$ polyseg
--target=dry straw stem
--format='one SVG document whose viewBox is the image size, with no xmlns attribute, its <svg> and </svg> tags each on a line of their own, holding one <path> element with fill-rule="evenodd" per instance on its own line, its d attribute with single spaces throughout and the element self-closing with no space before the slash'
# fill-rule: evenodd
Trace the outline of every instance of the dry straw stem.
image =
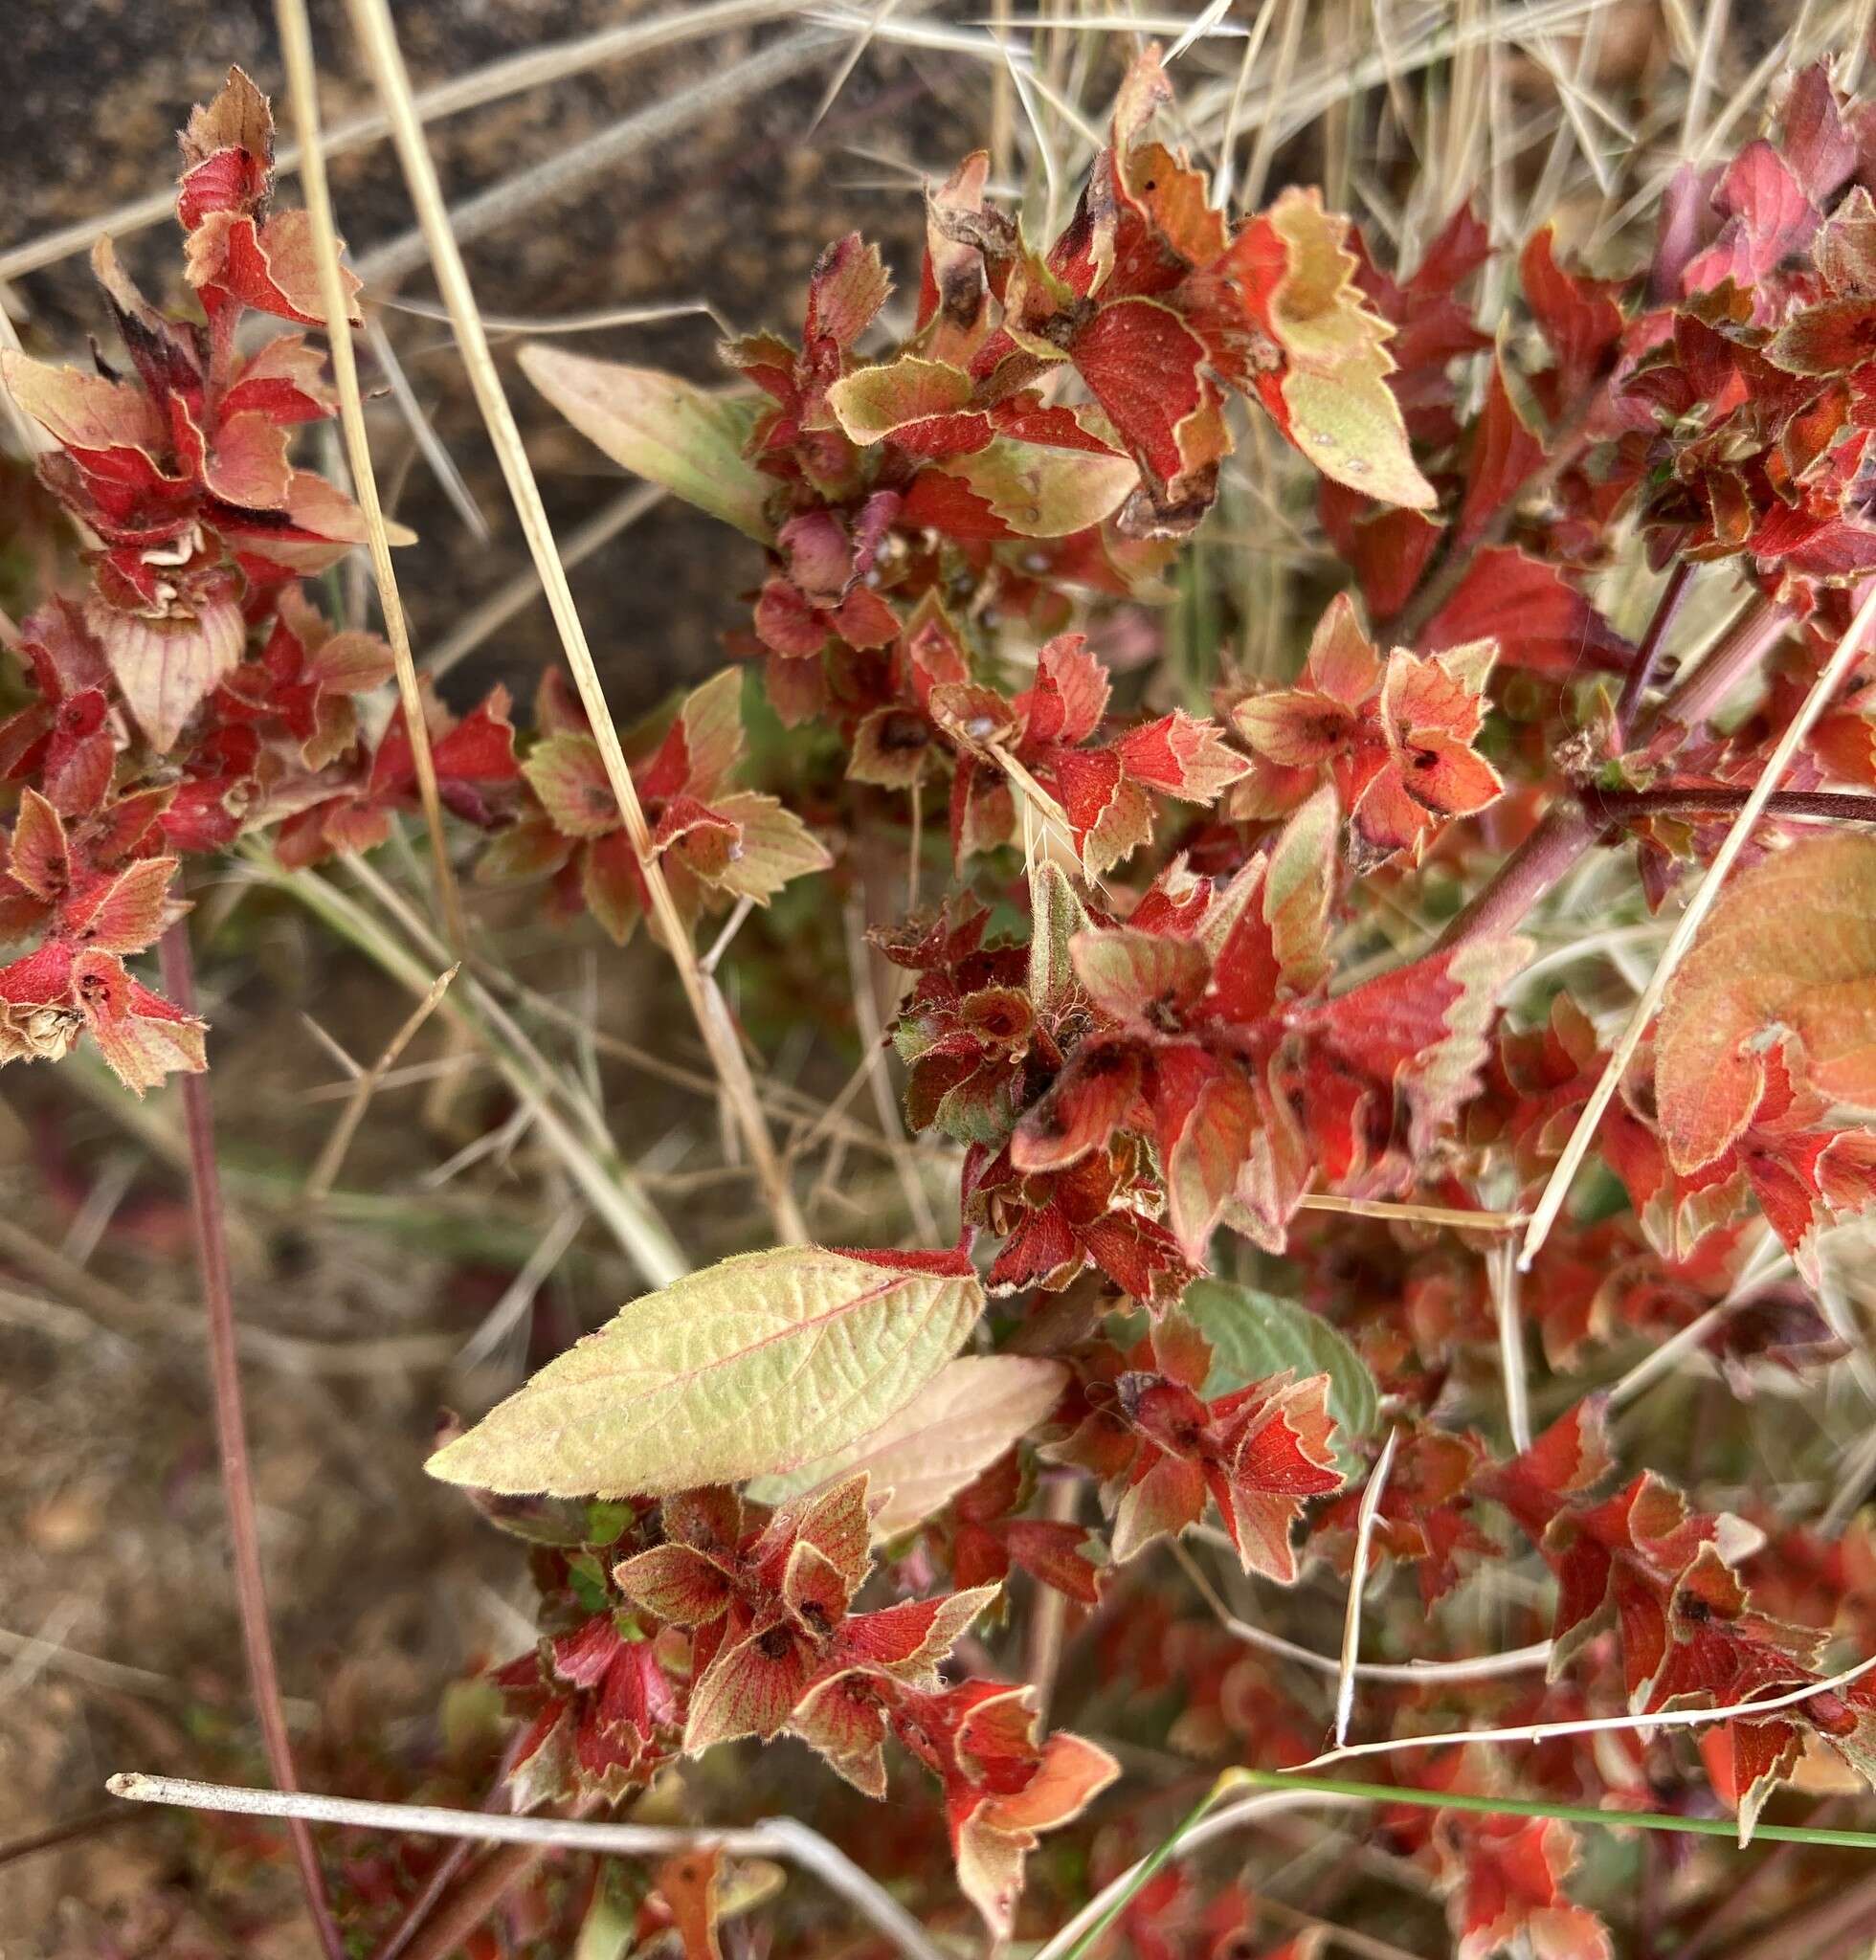
<svg viewBox="0 0 1876 1960">
<path fill-rule="evenodd" d="M 811 29 L 794 33 L 673 93 L 579 143 L 565 145 L 544 160 L 472 195 L 447 213 L 458 241 L 473 239 L 552 200 L 566 198 L 621 161 L 684 136 L 703 113 L 722 110 L 793 78 L 817 63 L 839 37 L 831 29 Z M 433 256 L 422 223 L 361 256 L 357 270 L 374 287 L 391 286 Z M 386 99 L 393 138 L 402 146 L 396 107 Z"/>
<path fill-rule="evenodd" d="M 108 1792 L 120 1798 L 240 1815 L 282 1817 L 302 1827 L 309 1821 L 405 1835 L 432 1836 L 628 1857 L 662 1857 L 699 1846 L 713 1846 L 731 1856 L 780 1859 L 811 1872 L 851 1904 L 909 1960 L 949 1960 L 896 1901 L 825 1838 L 793 1819 L 775 1818 L 746 1828 L 672 1827 L 498 1815 L 485 1812 L 354 1800 L 284 1791 L 232 1786 L 123 1771 L 107 1779 Z"/>
<path fill-rule="evenodd" d="M 1484 1679 L 1546 1669 L 1552 1655 L 1552 1643 L 1548 1640 L 1502 1653 L 1446 1661 L 1434 1660 L 1389 1663 L 1354 1661 L 1350 1670 L 1355 1679 L 1421 1684 Z M 1172 1553 L 1225 1632 L 1251 1646 L 1299 1663 L 1326 1676 L 1339 1677 L 1345 1665 L 1339 1659 L 1315 1652 L 1243 1620 L 1233 1613 L 1183 1544 L 1172 1541 Z M 1229 1548 L 1229 1541 L 1218 1532 L 1219 1542 Z"/>
<path fill-rule="evenodd" d="M 775 1232 L 785 1242 L 805 1243 L 808 1234 L 759 1104 L 749 1068 L 713 979 L 701 972 L 694 947 L 652 847 L 650 833 L 572 597 L 526 453 L 493 360 L 419 121 L 387 0 L 348 0 L 349 11 L 387 112 L 444 302 L 448 306 L 461 354 L 554 617 L 571 672 L 596 739 L 628 836 L 638 858 L 651 908 L 757 1172 Z"/>
<path fill-rule="evenodd" d="M 604 1224 L 651 1287 L 665 1286 L 691 1269 L 673 1234 L 633 1173 L 619 1159 L 596 1112 L 584 1104 L 498 1002 L 471 979 L 440 1007 L 444 1016 L 481 1045 L 516 1100 L 533 1111 L 538 1129 Z M 355 900 L 312 870 L 287 874 L 269 859 L 249 853 L 250 873 L 298 901 L 421 1000 L 434 983 L 434 973 Z M 352 860 L 351 871 L 381 903 L 395 898 L 361 860 Z M 416 926 L 419 943 L 428 954 L 440 950 L 416 921 L 399 916 L 393 904 L 387 906 L 405 927 Z M 554 1098 L 568 1101 L 573 1120 L 562 1115 Z"/>
<path fill-rule="evenodd" d="M 1363 1600 L 1369 1577 L 1369 1556 L 1374 1527 L 1398 1442 L 1399 1429 L 1392 1428 L 1371 1472 L 1360 1503 L 1342 1640 L 1333 1726 L 1336 1745 L 1344 1744 L 1352 1713 L 1359 1651 Z"/>
<path fill-rule="evenodd" d="M 1643 1734 L 1660 1727 L 1697 1727 L 1745 1715 L 1756 1717 L 1798 1705 L 1819 1694 L 1839 1690 L 1876 1668 L 1876 1657 L 1871 1657 L 1831 1677 L 1800 1685 L 1778 1695 L 1710 1706 L 1688 1707 L 1497 1728 L 1465 1729 L 1404 1736 L 1338 1747 L 1296 1767 L 1301 1774 L 1351 1758 L 1453 1746 L 1457 1743 L 1529 1744 L 1582 1735 L 1627 1732 Z"/>
<path fill-rule="evenodd" d="M 713 5 L 685 2 L 666 12 L 499 60 L 419 93 L 414 100 L 418 117 L 426 123 L 488 104 L 622 58 L 799 11 L 798 0 L 713 0 Z M 0 255 L 0 282 L 89 250 L 100 236 L 121 237 L 171 217 L 175 201 L 173 189 L 130 201 L 100 216 L 77 221 Z M 328 159 L 362 149 L 391 132 L 390 117 L 371 111 L 336 123 L 321 140 L 322 154 Z M 302 168 L 302 153 L 298 145 L 283 145 L 277 157 L 277 171 L 286 175 Z"/>
<path fill-rule="evenodd" d="M 324 314 L 353 488 L 368 526 L 369 555 L 386 630 L 391 650 L 446 930 L 453 948 L 459 954 L 467 945 L 459 889 L 450 858 L 429 730 L 391 552 L 365 419 L 325 167 L 321 149 L 317 81 L 305 0 L 275 0 L 295 123 L 302 141 L 304 203 L 310 217 Z M 334 1138 L 342 1153 L 349 1133 Z"/>
<path fill-rule="evenodd" d="M 320 1203 L 329 1192 L 371 1099 L 396 1060 L 440 1003 L 459 969 L 454 965 L 439 975 L 370 1067 L 360 1072 L 348 1099 L 307 1180 L 306 1196 L 311 1202 Z"/>
<path fill-rule="evenodd" d="M 1660 1008 L 1669 983 L 1720 894 L 1728 877 L 1805 739 L 1864 652 L 1864 643 L 1876 614 L 1876 590 L 1872 590 L 1859 608 L 1846 633 L 1785 729 L 1716 854 L 1708 874 L 1682 915 L 1635 1007 L 1534 1210 L 1519 1257 L 1519 1269 L 1528 1271 L 1558 1216 L 1602 1117 L 1644 1035 Z"/>
</svg>

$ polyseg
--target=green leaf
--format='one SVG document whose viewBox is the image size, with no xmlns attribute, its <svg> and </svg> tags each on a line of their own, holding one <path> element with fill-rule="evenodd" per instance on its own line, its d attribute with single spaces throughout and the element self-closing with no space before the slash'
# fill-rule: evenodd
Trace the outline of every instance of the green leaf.
<svg viewBox="0 0 1876 1960">
<path fill-rule="evenodd" d="M 1378 1414 L 1378 1392 L 1373 1376 L 1357 1352 L 1336 1329 L 1303 1306 L 1260 1290 L 1213 1279 L 1200 1279 L 1188 1287 L 1180 1307 L 1196 1325 L 1214 1351 L 1213 1367 L 1201 1392 L 1208 1400 L 1290 1369 L 1301 1377 L 1326 1372 L 1329 1377 L 1329 1406 L 1341 1434 L 1352 1438 L 1372 1432 Z"/>
<path fill-rule="evenodd" d="M 1061 1008 L 1077 984 L 1069 951 L 1072 939 L 1090 925 L 1086 911 L 1062 868 L 1039 853 L 1030 871 L 1032 934 L 1029 954 L 1029 991 L 1038 1013 Z"/>
<path fill-rule="evenodd" d="M 580 432 L 615 462 L 761 542 L 770 543 L 773 534 L 766 514 L 767 498 L 773 485 L 746 459 L 743 451 L 759 405 L 751 398 L 724 398 L 666 373 L 589 358 L 537 342 L 521 349 L 520 366 L 538 390 Z"/>
<path fill-rule="evenodd" d="M 829 1457 L 782 1475 L 761 1479 L 749 1486 L 749 1496 L 771 1505 L 862 1470 L 870 1477 L 870 1498 L 880 1504 L 870 1526 L 875 1544 L 882 1543 L 921 1524 L 1050 1414 L 1067 1381 L 1067 1370 L 1059 1362 L 1018 1355 L 987 1355 L 953 1359 L 907 1404 L 877 1431 Z"/>
<path fill-rule="evenodd" d="M 552 1362 L 470 1431 L 433 1455 L 426 1468 L 443 1481 L 505 1494 L 655 1496 L 707 1483 L 738 1481 L 827 1456 L 872 1431 L 904 1407 L 957 1350 L 983 1307 L 983 1292 L 975 1276 L 903 1269 L 815 1247 L 786 1247 L 734 1258 L 629 1303 L 613 1321 Z"/>
<path fill-rule="evenodd" d="M 1048 448 L 999 437 L 978 452 L 948 460 L 942 467 L 988 502 L 996 517 L 1022 536 L 1040 538 L 1065 537 L 1097 523 L 1116 510 L 1139 480 L 1138 467 L 1128 457 L 1092 451 Z"/>
<path fill-rule="evenodd" d="M 897 429 L 930 417 L 958 413 L 968 408 L 975 389 L 971 377 L 958 368 L 905 353 L 891 362 L 857 370 L 829 387 L 827 402 L 848 437 L 863 446 L 882 439 Z"/>
</svg>

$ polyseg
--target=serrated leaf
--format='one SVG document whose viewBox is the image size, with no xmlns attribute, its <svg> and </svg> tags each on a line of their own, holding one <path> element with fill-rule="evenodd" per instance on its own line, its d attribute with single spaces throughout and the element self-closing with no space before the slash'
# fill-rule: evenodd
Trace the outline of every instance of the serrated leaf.
<svg viewBox="0 0 1876 1960">
<path fill-rule="evenodd" d="M 908 1404 L 873 1434 L 820 1460 L 749 1485 L 749 1496 L 771 1504 L 860 1471 L 869 1473 L 871 1496 L 887 1500 L 872 1520 L 872 1539 L 880 1544 L 921 1524 L 1050 1414 L 1066 1380 L 1066 1370 L 1056 1362 L 1016 1355 L 964 1356 L 949 1363 Z"/>
<path fill-rule="evenodd" d="M 1038 854 L 1030 873 L 1032 933 L 1028 965 L 1029 993 L 1039 1013 L 1061 1007 L 1076 984 L 1069 947 L 1075 935 L 1088 927 L 1087 912 L 1061 867 Z"/>
<path fill-rule="evenodd" d="M 597 360 L 534 342 L 523 347 L 519 363 L 532 383 L 570 422 L 615 462 L 765 544 L 772 538 L 765 508 L 771 483 L 747 461 L 742 452 L 756 412 L 755 402 L 721 397 L 660 371 Z"/>
<path fill-rule="evenodd" d="M 903 1408 L 955 1352 L 983 1307 L 982 1287 L 969 1271 L 911 1270 L 816 1247 L 788 1247 L 736 1257 L 630 1303 L 610 1323 L 551 1363 L 469 1432 L 435 1454 L 425 1467 L 441 1480 L 501 1493 L 614 1497 L 659 1494 L 780 1471 L 830 1454 L 869 1433 Z"/>
<path fill-rule="evenodd" d="M 1193 1282 L 1182 1299 L 1181 1310 L 1193 1320 L 1213 1348 L 1213 1365 L 1200 1392 L 1207 1400 L 1288 1370 L 1301 1378 L 1324 1372 L 1329 1376 L 1329 1408 L 1341 1436 L 1352 1438 L 1371 1433 L 1378 1415 L 1378 1389 L 1365 1362 L 1339 1331 L 1303 1306 L 1259 1289 L 1207 1278 Z"/>
<path fill-rule="evenodd" d="M 1666 990 L 1656 1040 L 1656 1093 L 1662 1134 L 1676 1169 L 1688 1173 L 1720 1156 L 1750 1122 L 1765 1085 L 1764 1053 L 1776 1030 L 1787 1030 L 1801 1043 L 1808 1083 L 1838 1102 L 1867 1110 L 1876 1101 L 1876 837 L 1846 833 L 1803 840 L 1738 875 L 1729 886 Z"/>
<path fill-rule="evenodd" d="M 955 414 L 969 407 L 975 388 L 969 374 L 949 364 L 904 353 L 889 363 L 859 369 L 829 387 L 827 402 L 846 434 L 861 446 L 883 439 L 897 429 L 936 416 Z"/>
<path fill-rule="evenodd" d="M 1128 457 L 1096 452 L 1048 448 L 998 437 L 977 453 L 951 459 L 943 467 L 989 504 L 995 517 L 1020 535 L 1041 539 L 1067 536 L 1097 523 L 1116 510 L 1139 480 L 1138 467 Z"/>
</svg>

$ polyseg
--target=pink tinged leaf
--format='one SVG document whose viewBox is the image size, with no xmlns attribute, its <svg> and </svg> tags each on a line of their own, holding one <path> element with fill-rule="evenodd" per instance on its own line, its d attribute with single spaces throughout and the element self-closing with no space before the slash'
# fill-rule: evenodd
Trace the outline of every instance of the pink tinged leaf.
<svg viewBox="0 0 1876 1960">
<path fill-rule="evenodd" d="M 1134 1109 L 1140 1087 L 1140 1062 L 1127 1048 L 1086 1042 L 1042 1100 L 1025 1115 L 1011 1140 L 1012 1163 L 1025 1173 L 1065 1169 L 1094 1149 L 1105 1147 Z"/>
<path fill-rule="evenodd" d="M 1085 384 L 1121 434 L 1161 483 L 1172 484 L 1185 475 L 1191 464 L 1216 461 L 1216 454 L 1189 457 L 1181 431 L 1206 401 L 1200 370 L 1206 359 L 1205 345 L 1171 308 L 1149 299 L 1125 299 L 1101 307 L 1076 336 L 1070 353 Z"/>
<path fill-rule="evenodd" d="M 793 879 L 830 868 L 834 858 L 799 817 L 772 797 L 755 792 L 740 792 L 719 798 L 714 807 L 715 817 L 731 825 L 736 834 L 726 862 L 712 874 L 712 881 L 727 893 L 764 903 Z"/>
<path fill-rule="evenodd" d="M 727 1572 L 713 1559 L 688 1546 L 669 1543 L 636 1554 L 614 1567 L 613 1576 L 628 1598 L 657 1617 L 678 1626 L 700 1626 L 723 1616 L 734 1597 Z"/>
<path fill-rule="evenodd" d="M 878 248 L 865 242 L 856 232 L 825 248 L 811 277 L 804 338 L 810 342 L 826 337 L 843 349 L 851 346 L 880 311 L 892 288 Z"/>
<path fill-rule="evenodd" d="M 1119 738 L 1114 745 L 1128 777 L 1163 792 L 1200 805 L 1212 803 L 1225 789 L 1250 771 L 1250 762 L 1229 748 L 1217 724 L 1177 710 Z"/>
<path fill-rule="evenodd" d="M 21 790 L 21 800 L 5 864 L 5 875 L 33 898 L 47 905 L 56 903 L 68 891 L 72 876 L 70 850 L 64 826 L 56 808 L 30 784 Z"/>
<path fill-rule="evenodd" d="M 1168 1198 L 1168 1221 L 1188 1261 L 1202 1267 L 1211 1236 L 1249 1152 L 1259 1126 L 1259 1105 L 1250 1084 L 1236 1068 L 1219 1062 L 1194 1046 L 1162 1051 L 1155 1059 L 1152 1106 Z"/>
<path fill-rule="evenodd" d="M 1069 942 L 1070 958 L 1079 981 L 1097 1008 L 1120 1022 L 1144 1022 L 1162 1033 L 1174 1033 L 1202 995 L 1210 967 L 1202 948 L 1189 941 L 1165 938 L 1127 928 L 1077 932 Z"/>
<path fill-rule="evenodd" d="M 1106 668 L 1087 649 L 1084 635 L 1071 633 L 1048 641 L 1038 654 L 1036 684 L 1017 699 L 1016 709 L 1024 721 L 1024 743 L 1077 746 L 1093 734 L 1102 723 L 1111 689 Z"/>
<path fill-rule="evenodd" d="M 556 830 L 565 836 L 596 837 L 617 829 L 622 820 L 597 743 L 587 735 L 555 735 L 539 742 L 520 768 Z"/>
<path fill-rule="evenodd" d="M 158 617 L 123 612 L 95 598 L 87 608 L 87 620 L 102 644 L 126 704 L 152 747 L 164 754 L 174 747 L 191 715 L 206 697 L 238 663 L 245 644 L 246 629 L 239 606 L 233 597 L 209 597 L 196 612 Z"/>
<path fill-rule="evenodd" d="M 683 1740 L 684 1752 L 694 1755 L 718 1743 L 751 1734 L 769 1741 L 787 1725 L 813 1678 L 812 1647 L 784 1623 L 774 1623 L 722 1650 L 692 1689 Z"/>
<path fill-rule="evenodd" d="M 1200 1521 L 1207 1496 L 1205 1476 L 1196 1462 L 1161 1454 L 1139 1481 L 1128 1485 L 1116 1509 L 1111 1535 L 1111 1555 L 1116 1563 L 1127 1563 L 1151 1542 L 1163 1536 L 1176 1535 Z"/>
<path fill-rule="evenodd" d="M 166 923 L 168 890 L 179 865 L 174 858 L 141 859 L 110 879 L 101 880 L 67 905 L 62 912 L 61 929 L 76 942 L 114 955 L 141 952 L 156 939 Z"/>
<path fill-rule="evenodd" d="M 174 1072 L 199 1073 L 206 1069 L 206 1026 L 129 977 L 116 956 L 97 950 L 78 954 L 72 963 L 72 987 L 91 1036 L 118 1079 L 140 1096 Z"/>
</svg>

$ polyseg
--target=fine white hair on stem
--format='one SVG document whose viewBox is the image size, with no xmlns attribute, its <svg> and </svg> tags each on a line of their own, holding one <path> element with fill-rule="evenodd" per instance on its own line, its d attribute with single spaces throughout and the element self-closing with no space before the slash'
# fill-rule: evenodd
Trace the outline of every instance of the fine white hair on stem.
<svg viewBox="0 0 1876 1960">
<path fill-rule="evenodd" d="M 1344 1625 L 1332 1731 L 1338 1747 L 1345 1742 L 1353 1705 L 1364 1593 L 1369 1573 L 1368 1563 L 1373 1535 L 1399 1438 L 1399 1429 L 1391 1428 L 1379 1456 L 1371 1472 L 1360 1502 Z"/>
<path fill-rule="evenodd" d="M 779 1858 L 809 1871 L 855 1906 L 910 1960 L 948 1960 L 946 1955 L 894 1899 L 825 1838 L 796 1821 L 779 1817 L 743 1828 L 677 1827 L 551 1818 L 368 1801 L 130 1772 L 114 1773 L 105 1786 L 112 1794 L 128 1800 L 240 1815 L 292 1818 L 345 1827 L 629 1857 L 660 1857 L 701 1845 L 716 1846 L 732 1856 Z"/>
</svg>

